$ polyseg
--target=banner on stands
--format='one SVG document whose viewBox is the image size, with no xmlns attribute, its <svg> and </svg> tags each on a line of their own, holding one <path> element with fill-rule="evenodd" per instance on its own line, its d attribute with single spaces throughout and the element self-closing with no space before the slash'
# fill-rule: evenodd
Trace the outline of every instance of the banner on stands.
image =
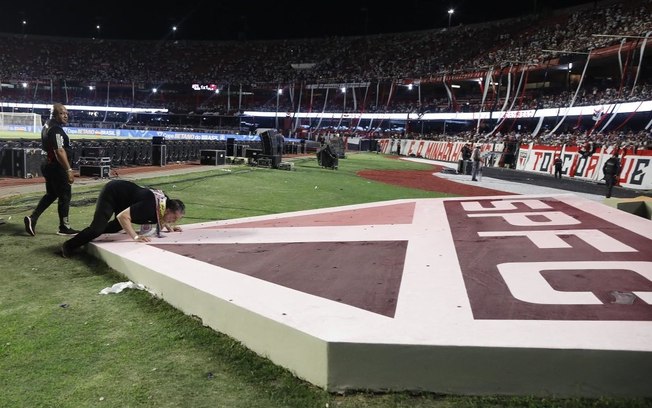
<svg viewBox="0 0 652 408">
<path fill-rule="evenodd" d="M 602 166 L 607 159 L 613 155 L 615 147 L 611 146 L 592 149 L 575 146 L 553 146 L 526 144 L 521 144 L 518 150 L 515 170 L 554 174 L 553 160 L 559 155 L 562 159 L 562 176 L 596 182 L 603 180 Z M 379 139 L 380 152 L 387 154 L 397 154 L 404 156 L 455 163 L 461 160 L 461 150 L 466 142 L 433 141 L 423 140 L 389 139 Z M 639 190 L 652 190 L 652 150 L 627 148 L 620 149 L 621 169 L 619 183 L 622 187 Z M 481 151 L 486 160 L 485 165 L 495 167 L 503 165 L 504 161 L 500 159 L 495 160 L 496 156 L 500 157 L 505 151 L 505 143 L 481 143 Z"/>
</svg>

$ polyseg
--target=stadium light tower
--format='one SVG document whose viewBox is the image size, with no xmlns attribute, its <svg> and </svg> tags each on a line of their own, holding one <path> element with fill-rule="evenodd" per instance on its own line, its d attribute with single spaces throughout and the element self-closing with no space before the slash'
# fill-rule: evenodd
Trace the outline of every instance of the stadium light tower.
<svg viewBox="0 0 652 408">
<path fill-rule="evenodd" d="M 280 83 L 277 88 L 276 97 L 276 108 L 275 123 L 275 127 L 277 131 L 279 128 L 279 122 L 278 115 L 280 100 L 280 95 L 284 94 L 283 93 L 283 89 L 280 87 Z"/>
<path fill-rule="evenodd" d="M 25 32 L 27 24 L 27 20 L 23 19 L 21 23 L 22 30 L 22 34 L 25 34 Z"/>
<path fill-rule="evenodd" d="M 101 29 L 101 25 L 99 24 L 96 25 L 97 36 L 98 38 L 100 37 Z"/>
<path fill-rule="evenodd" d="M 450 8 L 448 11 L 448 26 L 449 30 L 451 26 L 451 21 L 453 13 L 454 13 L 454 9 Z"/>
<path fill-rule="evenodd" d="M 176 25 L 172 27 L 172 29 L 173 39 L 176 40 L 177 25 L 176 27 Z"/>
</svg>

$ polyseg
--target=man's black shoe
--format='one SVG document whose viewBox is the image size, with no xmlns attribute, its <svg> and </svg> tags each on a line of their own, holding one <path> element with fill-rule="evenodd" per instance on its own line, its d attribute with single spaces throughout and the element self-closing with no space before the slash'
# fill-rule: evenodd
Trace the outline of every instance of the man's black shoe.
<svg viewBox="0 0 652 408">
<path fill-rule="evenodd" d="M 34 224 L 30 216 L 25 216 L 24 218 L 25 230 L 29 235 L 34 236 L 35 236 Z"/>
<path fill-rule="evenodd" d="M 67 227 L 60 227 L 58 232 L 56 233 L 59 235 L 75 235 L 79 233 L 80 231 Z"/>
</svg>

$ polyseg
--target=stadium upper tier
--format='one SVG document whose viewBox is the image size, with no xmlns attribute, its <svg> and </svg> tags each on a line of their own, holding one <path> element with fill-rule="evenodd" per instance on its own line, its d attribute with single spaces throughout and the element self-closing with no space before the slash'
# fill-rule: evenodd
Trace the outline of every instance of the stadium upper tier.
<svg viewBox="0 0 652 408">
<path fill-rule="evenodd" d="M 274 41 L 138 41 L 43 37 L 0 33 L 0 108 L 5 111 L 16 109 L 47 114 L 47 108 L 37 111 L 34 106 L 62 102 L 69 106 L 87 105 L 92 108 L 73 111 L 72 119 L 81 125 L 171 127 L 252 129 L 258 127 L 271 127 L 291 132 L 306 126 L 314 128 L 385 129 L 419 133 L 473 130 L 478 133 L 509 128 L 560 130 L 597 128 L 596 120 L 604 121 L 596 131 L 651 129 L 647 101 L 652 101 L 652 0 L 638 0 L 630 2 L 604 1 L 545 14 L 444 29 L 371 36 Z M 630 106 L 614 121 L 605 119 L 622 106 Z M 167 114 L 138 114 L 138 108 Z"/>
<path fill-rule="evenodd" d="M 0 78 L 4 81 L 46 81 L 133 83 L 149 88 L 166 84 L 216 84 L 220 87 L 259 84 L 275 85 L 295 82 L 320 83 L 348 83 L 399 80 L 441 81 L 451 77 L 510 66 L 529 65 L 558 68 L 586 60 L 586 53 L 614 45 L 621 46 L 628 68 L 639 65 L 633 57 L 652 29 L 652 3 L 648 0 L 629 2 L 611 2 L 589 3 L 582 7 L 558 10 L 553 13 L 452 28 L 384 35 L 277 41 L 218 42 L 182 41 L 129 41 L 94 39 L 40 37 L 25 35 L 0 34 Z"/>
</svg>

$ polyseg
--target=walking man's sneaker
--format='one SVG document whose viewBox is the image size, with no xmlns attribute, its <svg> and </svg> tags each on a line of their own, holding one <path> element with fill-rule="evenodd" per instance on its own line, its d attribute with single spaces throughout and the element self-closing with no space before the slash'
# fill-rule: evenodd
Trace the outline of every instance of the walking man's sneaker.
<svg viewBox="0 0 652 408">
<path fill-rule="evenodd" d="M 34 236 L 35 236 L 34 224 L 30 216 L 25 216 L 24 219 L 25 230 L 29 235 Z"/>
<path fill-rule="evenodd" d="M 69 227 L 64 226 L 60 226 L 57 234 L 60 235 L 75 235 L 79 233 L 80 231 L 73 229 Z"/>
</svg>

